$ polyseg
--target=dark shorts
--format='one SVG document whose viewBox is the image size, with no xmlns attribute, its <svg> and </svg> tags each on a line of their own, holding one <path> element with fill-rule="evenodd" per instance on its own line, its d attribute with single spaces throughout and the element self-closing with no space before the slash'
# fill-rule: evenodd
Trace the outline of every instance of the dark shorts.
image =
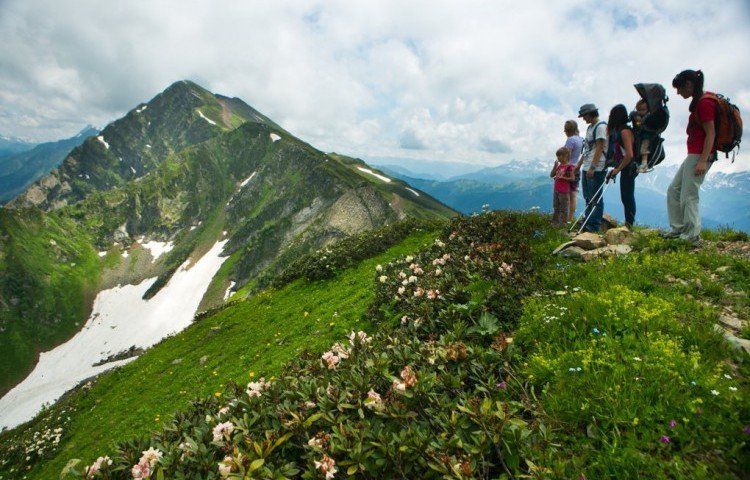
<svg viewBox="0 0 750 480">
<path fill-rule="evenodd" d="M 571 191 L 576 193 L 579 189 L 580 179 L 580 171 L 576 172 L 574 180 L 569 182 L 571 187 Z"/>
</svg>

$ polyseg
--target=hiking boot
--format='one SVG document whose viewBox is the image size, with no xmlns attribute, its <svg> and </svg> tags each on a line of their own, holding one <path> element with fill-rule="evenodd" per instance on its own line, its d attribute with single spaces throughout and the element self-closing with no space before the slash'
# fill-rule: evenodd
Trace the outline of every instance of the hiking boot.
<svg viewBox="0 0 750 480">
<path fill-rule="evenodd" d="M 693 237 L 686 240 L 692 244 L 690 245 L 694 248 L 699 248 L 703 246 L 703 242 L 699 236 L 695 237 Z"/>
<path fill-rule="evenodd" d="M 667 232 L 661 232 L 660 234 L 661 238 L 666 239 L 675 239 L 680 237 L 680 233 L 673 231 L 669 231 Z"/>
</svg>

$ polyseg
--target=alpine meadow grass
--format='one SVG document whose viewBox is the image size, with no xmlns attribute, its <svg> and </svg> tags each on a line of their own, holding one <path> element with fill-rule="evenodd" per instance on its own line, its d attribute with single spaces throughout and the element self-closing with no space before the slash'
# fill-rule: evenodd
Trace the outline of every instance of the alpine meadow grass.
<svg viewBox="0 0 750 480">
<path fill-rule="evenodd" d="M 7 460 L 0 471 L 13 478 L 87 478 L 476 478 L 599 479 L 742 478 L 750 468 L 750 398 L 748 354 L 732 348 L 715 328 L 720 313 L 730 310 L 747 319 L 748 260 L 707 246 L 697 252 L 680 243 L 644 236 L 630 255 L 582 263 L 548 254 L 566 238 L 543 215 L 486 211 L 473 217 L 455 219 L 438 231 L 428 228 L 410 234 L 379 255 L 366 254 L 381 242 L 363 236 L 302 259 L 257 295 L 202 315 L 192 327 L 158 345 L 133 362 L 85 385 L 33 422 L 2 436 Z M 41 436 L 51 450 L 30 461 L 4 445 L 28 446 Z"/>
</svg>

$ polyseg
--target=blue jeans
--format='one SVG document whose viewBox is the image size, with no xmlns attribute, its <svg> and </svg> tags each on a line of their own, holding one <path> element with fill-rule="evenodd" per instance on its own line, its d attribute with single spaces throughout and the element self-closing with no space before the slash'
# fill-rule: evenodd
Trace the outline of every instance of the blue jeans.
<svg viewBox="0 0 750 480">
<path fill-rule="evenodd" d="M 587 173 L 581 172 L 583 195 L 586 202 L 586 206 L 584 219 L 589 218 L 584 227 L 584 231 L 598 231 L 601 226 L 604 207 L 604 201 L 601 196 L 603 188 L 600 190 L 605 181 L 606 171 L 594 172 L 593 178 L 589 178 Z M 597 192 L 596 198 L 593 198 Z"/>
<path fill-rule="evenodd" d="M 630 163 L 620 174 L 620 193 L 621 199 L 624 209 L 624 216 L 626 224 L 633 225 L 635 221 L 636 209 L 636 205 L 634 192 L 635 190 L 635 178 L 638 174 L 637 170 L 634 163 Z"/>
</svg>

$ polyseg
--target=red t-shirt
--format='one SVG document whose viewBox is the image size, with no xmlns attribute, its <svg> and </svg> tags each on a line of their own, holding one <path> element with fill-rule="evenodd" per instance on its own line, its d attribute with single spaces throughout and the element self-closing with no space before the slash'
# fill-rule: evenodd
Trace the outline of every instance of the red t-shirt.
<svg viewBox="0 0 750 480">
<path fill-rule="evenodd" d="M 706 135 L 701 123 L 715 120 L 715 114 L 716 102 L 708 98 L 703 97 L 697 103 L 695 110 L 690 114 L 687 129 L 687 146 L 688 154 L 702 154 Z M 716 147 L 712 147 L 712 153 L 716 151 Z"/>
</svg>

